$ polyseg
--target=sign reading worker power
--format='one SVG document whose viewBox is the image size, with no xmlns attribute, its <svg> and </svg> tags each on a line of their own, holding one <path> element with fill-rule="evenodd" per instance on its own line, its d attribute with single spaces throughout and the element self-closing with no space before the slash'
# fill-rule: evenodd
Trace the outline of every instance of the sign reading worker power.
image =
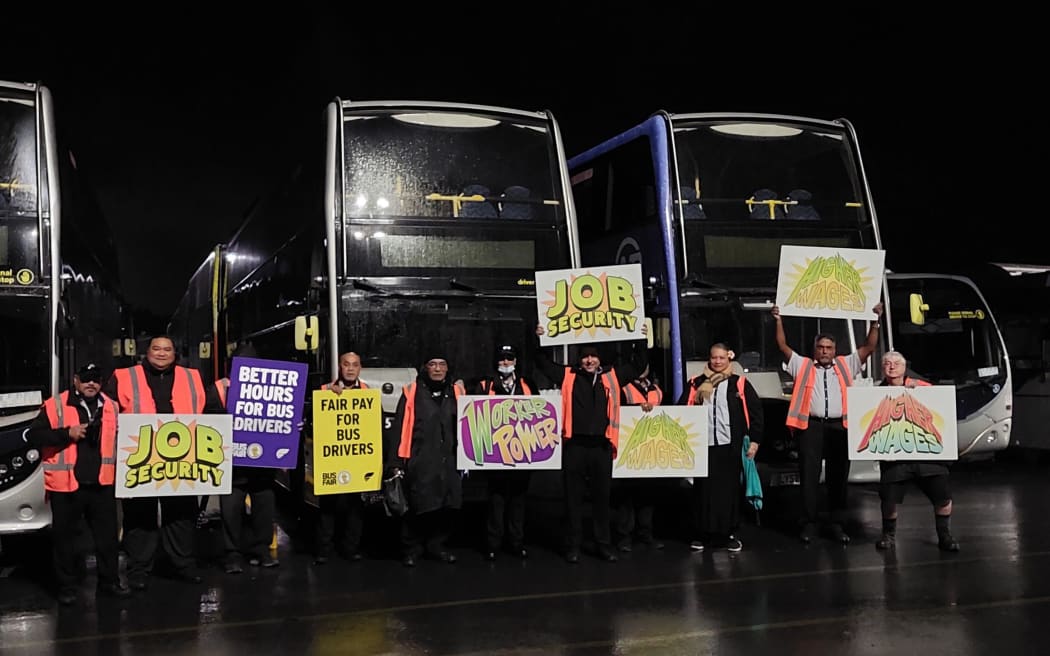
<svg viewBox="0 0 1050 656">
<path fill-rule="evenodd" d="M 457 452 L 457 470 L 561 469 L 561 396 L 483 396 L 465 395 L 458 398 L 459 445 Z"/>
<path fill-rule="evenodd" d="M 641 267 L 638 263 L 594 268 L 536 271 L 537 307 L 539 322 L 544 330 L 540 338 L 542 346 L 582 343 L 644 339 L 642 328 L 644 321 L 643 293 Z"/>
<path fill-rule="evenodd" d="M 294 469 L 297 464 L 299 429 L 305 398 L 308 364 L 301 363 L 239 357 L 235 357 L 232 362 L 229 391 L 226 405 L 229 413 L 233 415 L 233 463 L 238 466 L 283 468 Z"/>
<path fill-rule="evenodd" d="M 789 246 L 784 244 L 781 248 L 776 303 L 782 315 L 871 320 L 876 317 L 873 311 L 874 306 L 879 303 L 886 251 L 862 249 Z"/>
<path fill-rule="evenodd" d="M 314 494 L 319 495 L 380 490 L 383 462 L 382 449 L 382 411 L 380 389 L 352 389 L 338 394 L 330 390 L 317 390 L 313 392 L 313 478 Z"/>
<path fill-rule="evenodd" d="M 848 445 L 850 460 L 957 460 L 958 455 L 955 386 L 926 386 L 911 388 L 891 386 L 859 387 L 851 385 L 848 389 L 847 401 L 849 410 Z"/>
<path fill-rule="evenodd" d="M 231 493 L 232 448 L 232 417 L 227 415 L 119 414 L 118 428 L 115 496 L 119 498 L 208 495 L 220 495 Z"/>
<path fill-rule="evenodd" d="M 708 430 L 707 409 L 702 406 L 657 406 L 647 413 L 637 406 L 621 406 L 619 448 L 613 463 L 613 478 L 698 477 L 706 477 L 708 473 Z"/>
</svg>

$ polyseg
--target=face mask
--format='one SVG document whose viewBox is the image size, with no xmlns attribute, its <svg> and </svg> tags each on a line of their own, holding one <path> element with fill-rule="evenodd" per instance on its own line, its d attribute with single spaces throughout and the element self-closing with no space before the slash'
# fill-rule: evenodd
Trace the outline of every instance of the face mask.
<svg viewBox="0 0 1050 656">
<path fill-rule="evenodd" d="M 515 369 L 515 365 L 509 365 L 505 366 L 501 364 L 498 368 L 499 373 L 503 374 L 504 376 L 508 376 L 514 373 Z"/>
</svg>

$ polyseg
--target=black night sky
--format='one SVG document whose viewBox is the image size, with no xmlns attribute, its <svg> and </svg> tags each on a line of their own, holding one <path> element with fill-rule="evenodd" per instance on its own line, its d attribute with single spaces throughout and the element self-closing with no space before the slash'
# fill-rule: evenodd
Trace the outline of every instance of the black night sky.
<svg viewBox="0 0 1050 656">
<path fill-rule="evenodd" d="M 24 20 L 5 16 L 0 78 L 48 84 L 82 172 L 91 178 L 116 237 L 127 299 L 161 317 L 168 317 L 199 261 L 234 230 L 253 199 L 293 169 L 301 136 L 321 123 L 325 104 L 336 96 L 358 100 L 408 99 L 472 102 L 554 112 L 571 156 L 645 119 L 651 112 L 750 111 L 849 119 L 857 129 L 891 269 L 919 270 L 977 261 L 1047 262 L 1041 240 L 1044 209 L 1020 164 L 1042 155 L 1022 118 L 1041 75 L 1013 81 L 1032 68 L 1021 49 L 1037 47 L 1011 32 L 992 50 L 998 18 L 974 17 L 950 27 L 938 16 L 916 25 L 913 17 L 863 15 L 805 15 L 799 10 L 727 10 L 699 4 L 654 16 L 601 2 L 551 6 L 496 3 L 418 10 L 406 5 L 362 15 L 354 2 L 341 13 L 295 15 L 254 5 L 228 17 L 171 5 L 140 6 L 158 16 L 62 15 L 57 5 Z"/>
</svg>

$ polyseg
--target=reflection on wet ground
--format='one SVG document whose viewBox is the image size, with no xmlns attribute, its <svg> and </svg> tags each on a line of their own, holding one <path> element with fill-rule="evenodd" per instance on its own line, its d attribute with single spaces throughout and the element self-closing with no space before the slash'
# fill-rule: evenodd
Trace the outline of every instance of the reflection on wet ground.
<svg viewBox="0 0 1050 656">
<path fill-rule="evenodd" d="M 786 525 L 747 525 L 741 532 L 744 551 L 691 554 L 686 543 L 670 535 L 664 551 L 635 550 L 613 565 L 588 558 L 572 567 L 546 544 L 532 544 L 527 562 L 506 556 L 490 564 L 469 544 L 458 544 L 459 563 L 452 566 L 427 560 L 407 570 L 394 558 L 371 558 L 355 564 L 338 559 L 318 568 L 282 534 L 281 567 L 231 576 L 212 566 L 199 587 L 154 577 L 150 590 L 125 601 L 93 600 L 93 573 L 87 577 L 79 605 L 60 609 L 35 573 L 43 550 L 4 556 L 0 582 L 0 649 L 3 653 L 180 654 L 544 654 L 736 654 L 1035 653 L 1050 614 L 1050 523 L 1046 519 L 1047 466 L 1015 462 L 978 465 L 954 471 L 955 513 L 952 527 L 964 551 L 943 555 L 936 546 L 932 509 L 916 488 L 901 506 L 896 553 L 884 554 L 874 548 L 880 525 L 876 487 L 852 486 L 854 542 L 847 547 L 823 540 L 804 547 Z M 542 535 L 559 516 L 531 514 L 533 535 Z"/>
</svg>

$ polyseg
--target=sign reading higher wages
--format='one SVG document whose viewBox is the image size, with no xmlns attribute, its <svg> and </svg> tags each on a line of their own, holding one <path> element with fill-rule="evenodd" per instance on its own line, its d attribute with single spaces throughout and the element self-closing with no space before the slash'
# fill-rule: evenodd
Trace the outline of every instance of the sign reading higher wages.
<svg viewBox="0 0 1050 656">
<path fill-rule="evenodd" d="M 376 491 L 380 488 L 382 472 L 382 410 L 379 390 L 371 389 L 362 390 L 354 389 L 337 394 L 330 390 L 313 391 L 313 467 L 314 493 L 319 495 L 349 492 Z"/>
<path fill-rule="evenodd" d="M 238 466 L 292 468 L 297 464 L 299 428 L 304 404 L 308 364 L 301 363 L 239 357 L 235 357 L 232 364 L 227 406 L 228 412 L 233 415 L 233 450 L 234 464 Z"/>
</svg>

